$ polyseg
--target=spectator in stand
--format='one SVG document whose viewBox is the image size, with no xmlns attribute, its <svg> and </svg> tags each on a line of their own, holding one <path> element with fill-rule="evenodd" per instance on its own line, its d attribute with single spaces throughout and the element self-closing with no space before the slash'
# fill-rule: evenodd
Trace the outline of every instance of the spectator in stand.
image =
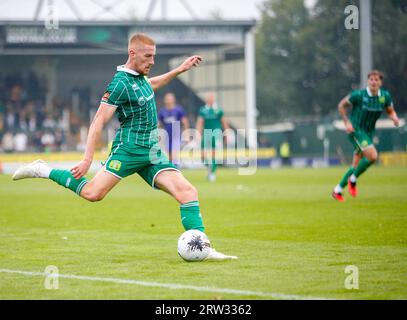
<svg viewBox="0 0 407 320">
<path fill-rule="evenodd" d="M 25 144 L 22 134 L 18 136 L 19 146 L 20 151 L 22 146 L 26 145 L 26 150 L 41 151 L 45 148 L 58 150 L 64 149 L 69 145 L 71 149 L 76 149 L 80 136 L 80 129 L 83 124 L 89 117 L 91 94 L 90 87 L 82 86 L 78 86 L 72 91 L 78 93 L 79 100 L 76 113 L 73 112 L 72 107 L 67 107 L 66 102 L 57 97 L 53 98 L 49 110 L 46 110 L 46 88 L 47 80 L 45 76 L 40 76 L 32 71 L 17 73 L 4 73 L 0 74 L 0 148 L 3 144 L 3 137 L 6 145 L 7 152 L 14 150 L 14 136 L 18 132 L 22 132 L 29 138 Z"/>
<path fill-rule="evenodd" d="M 8 132 L 7 132 L 3 135 L 2 140 L 2 148 L 5 153 L 10 153 L 14 151 L 14 139 L 12 133 Z"/>
<path fill-rule="evenodd" d="M 44 148 L 44 151 L 47 152 L 53 151 L 55 146 L 55 137 L 52 131 L 48 130 L 42 135 L 41 140 L 41 142 Z"/>
<path fill-rule="evenodd" d="M 6 112 L 5 107 L 1 101 L 0 99 L 0 137 L 2 134 L 4 130 L 5 132 L 5 114 Z M 1 87 L 0 89 L 1 91 Z"/>
<path fill-rule="evenodd" d="M 28 136 L 23 131 L 19 131 L 14 137 L 14 150 L 18 152 L 23 152 L 27 150 Z"/>
</svg>

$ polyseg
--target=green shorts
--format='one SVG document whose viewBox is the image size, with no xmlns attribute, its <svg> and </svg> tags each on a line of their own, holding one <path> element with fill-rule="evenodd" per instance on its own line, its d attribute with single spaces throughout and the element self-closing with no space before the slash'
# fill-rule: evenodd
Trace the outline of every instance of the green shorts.
<svg viewBox="0 0 407 320">
<path fill-rule="evenodd" d="M 120 179 L 124 178 L 135 173 L 137 173 L 150 185 L 154 188 L 158 188 L 154 184 L 155 178 L 160 171 L 171 170 L 179 171 L 176 166 L 172 163 L 161 149 L 157 146 L 150 148 L 137 145 L 132 145 L 120 143 L 113 143 L 110 154 L 105 163 L 105 170 Z"/>
<path fill-rule="evenodd" d="M 370 134 L 363 131 L 355 131 L 355 132 L 348 135 L 349 139 L 351 142 L 354 148 L 354 152 L 356 153 L 360 153 L 364 150 L 372 146 L 373 146 L 373 134 Z"/>
</svg>

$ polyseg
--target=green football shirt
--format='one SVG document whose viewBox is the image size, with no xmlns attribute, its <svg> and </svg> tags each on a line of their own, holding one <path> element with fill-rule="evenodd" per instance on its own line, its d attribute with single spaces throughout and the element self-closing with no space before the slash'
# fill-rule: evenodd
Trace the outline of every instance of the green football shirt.
<svg viewBox="0 0 407 320">
<path fill-rule="evenodd" d="M 393 106 L 392 98 L 389 92 L 383 89 L 379 90 L 377 97 L 372 95 L 367 87 L 366 89 L 352 91 L 349 98 L 349 101 L 352 105 L 352 111 L 350 116 L 350 120 L 355 130 L 359 131 L 363 131 L 367 133 L 373 133 L 375 129 L 376 122 L 380 117 L 383 111 L 388 108 Z"/>
<path fill-rule="evenodd" d="M 117 72 L 108 86 L 100 103 L 116 107 L 116 114 L 120 124 L 115 136 L 113 143 L 117 142 L 122 143 L 139 145 L 145 147 L 151 147 L 158 143 L 157 116 L 155 97 L 154 92 L 147 78 L 133 70 L 125 68 L 124 66 L 117 66 Z"/>
<path fill-rule="evenodd" d="M 201 107 L 199 111 L 199 116 L 203 117 L 204 121 L 204 129 L 222 129 L 222 126 L 221 119 L 224 114 L 222 108 L 214 106 L 215 107 L 209 107 L 205 105 L 205 106 Z"/>
</svg>

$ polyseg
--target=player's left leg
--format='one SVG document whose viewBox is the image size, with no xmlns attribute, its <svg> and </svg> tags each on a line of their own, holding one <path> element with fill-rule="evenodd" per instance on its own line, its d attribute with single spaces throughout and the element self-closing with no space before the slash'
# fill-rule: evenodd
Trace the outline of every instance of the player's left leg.
<svg viewBox="0 0 407 320">
<path fill-rule="evenodd" d="M 333 193 L 332 194 L 333 198 L 337 200 L 342 202 L 344 201 L 343 194 L 343 190 L 349 182 L 350 177 L 351 177 L 355 170 L 359 162 L 362 158 L 363 157 L 362 153 L 358 150 L 355 150 L 354 154 L 353 155 L 352 165 L 351 166 L 346 172 L 343 176 L 339 183 L 334 189 Z M 350 191 L 351 195 L 356 196 L 351 192 L 353 191 Z M 352 190 L 354 189 L 350 189 L 348 190 Z"/>
<path fill-rule="evenodd" d="M 374 145 L 373 144 L 366 147 L 363 151 L 363 156 L 355 169 L 354 173 L 351 175 L 350 180 L 356 183 L 356 179 L 366 171 L 371 165 L 377 161 L 378 157 L 378 153 Z"/>
<path fill-rule="evenodd" d="M 210 162 L 209 167 L 208 180 L 213 183 L 216 179 L 216 171 L 218 166 L 217 159 L 217 154 L 218 152 L 221 148 L 222 137 L 214 136 L 213 135 L 212 139 L 210 151 Z"/>
<path fill-rule="evenodd" d="M 160 171 L 156 176 L 153 182 L 155 187 L 168 193 L 180 204 L 181 220 L 185 230 L 193 229 L 197 229 L 204 232 L 205 230 L 199 205 L 198 197 L 198 193 L 196 189 L 179 171 L 168 169 L 169 170 Z"/>
<path fill-rule="evenodd" d="M 354 197 L 356 197 L 358 193 L 357 186 L 357 178 L 367 170 L 378 158 L 378 154 L 376 149 L 373 144 L 372 144 L 365 148 L 364 148 L 357 161 L 354 165 L 354 169 L 352 173 L 348 179 L 348 190 L 350 194 Z"/>
<path fill-rule="evenodd" d="M 361 175 L 369 166 L 377 160 L 377 152 L 372 140 L 372 134 L 361 131 L 357 131 L 348 135 L 348 137 L 354 148 L 354 154 L 352 166 L 345 174 L 339 184 L 337 185 L 332 193 L 333 198 L 339 201 L 345 201 L 342 195 L 342 191 L 345 186 L 348 185 L 348 191 L 353 197 L 357 197 L 357 192 L 356 183 L 357 177 Z"/>
<path fill-rule="evenodd" d="M 209 156 L 207 157 L 209 158 L 208 163 L 208 171 L 207 180 L 211 182 L 214 182 L 216 179 L 216 171 L 217 167 L 216 158 L 216 152 L 213 148 L 211 151 L 208 151 Z"/>
<path fill-rule="evenodd" d="M 207 139 L 203 138 L 201 144 L 201 160 L 205 167 L 206 166 L 208 171 L 208 175 L 207 177 L 209 181 L 209 175 L 211 172 L 211 162 L 212 164 L 211 157 L 211 150 L 210 146 L 207 141 Z"/>
<path fill-rule="evenodd" d="M 348 191 L 351 196 L 356 197 L 358 193 L 356 185 L 356 179 L 353 178 L 355 170 L 358 166 L 363 156 L 362 152 L 358 152 L 360 153 L 355 153 L 354 156 L 352 166 L 350 170 L 348 171 L 347 175 L 342 178 L 341 184 L 346 184 L 347 181 L 348 187 Z"/>
<path fill-rule="evenodd" d="M 169 169 L 158 173 L 153 181 L 154 186 L 166 192 L 175 198 L 180 203 L 181 219 L 185 230 L 197 229 L 203 232 L 205 231 L 199 206 L 198 193 L 195 187 L 183 176 L 181 172 Z M 222 253 L 218 252 L 212 247 L 207 260 L 215 260 L 236 259 L 236 256 L 229 256 Z"/>
<path fill-rule="evenodd" d="M 353 133 L 353 138 L 359 147 L 363 155 L 363 156 L 358 163 L 353 174 L 350 177 L 350 181 L 356 183 L 356 179 L 368 169 L 378 158 L 378 154 L 376 149 L 373 143 L 373 137 L 372 133 L 369 133 L 361 131 Z"/>
</svg>

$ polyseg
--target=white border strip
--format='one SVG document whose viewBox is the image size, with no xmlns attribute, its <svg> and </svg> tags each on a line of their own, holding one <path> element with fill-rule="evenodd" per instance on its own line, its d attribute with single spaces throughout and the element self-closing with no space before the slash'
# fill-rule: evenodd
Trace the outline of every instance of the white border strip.
<svg viewBox="0 0 407 320">
<path fill-rule="evenodd" d="M 155 173 L 152 180 L 152 185 L 151 183 L 152 188 L 156 189 L 157 190 L 161 190 L 157 188 L 155 186 L 155 180 L 158 174 L 164 171 L 168 171 L 173 170 L 181 173 L 182 172 L 178 169 L 172 167 L 169 167 L 161 169 Z"/>
<path fill-rule="evenodd" d="M 266 297 L 275 299 L 292 300 L 329 300 L 326 298 L 286 294 L 241 290 L 230 289 L 226 288 L 206 287 L 168 283 L 151 282 L 127 279 L 110 278 L 86 276 L 71 275 L 59 274 L 58 277 L 61 278 L 89 281 L 105 282 L 135 285 L 147 287 L 154 287 L 165 288 L 175 290 L 191 290 L 201 292 L 208 292 L 229 294 L 238 295 L 249 296 Z M 0 273 L 18 274 L 28 276 L 47 276 L 50 274 L 43 272 L 34 272 L 18 270 L 4 269 L 0 269 Z"/>
<path fill-rule="evenodd" d="M 105 172 L 109 173 L 115 177 L 121 180 L 123 179 L 123 178 L 116 174 L 108 170 L 107 169 L 105 165 L 104 170 Z"/>
<path fill-rule="evenodd" d="M 102 104 L 112 107 L 118 108 L 118 106 L 116 105 L 110 104 L 106 102 L 102 101 L 99 103 Z"/>
</svg>

